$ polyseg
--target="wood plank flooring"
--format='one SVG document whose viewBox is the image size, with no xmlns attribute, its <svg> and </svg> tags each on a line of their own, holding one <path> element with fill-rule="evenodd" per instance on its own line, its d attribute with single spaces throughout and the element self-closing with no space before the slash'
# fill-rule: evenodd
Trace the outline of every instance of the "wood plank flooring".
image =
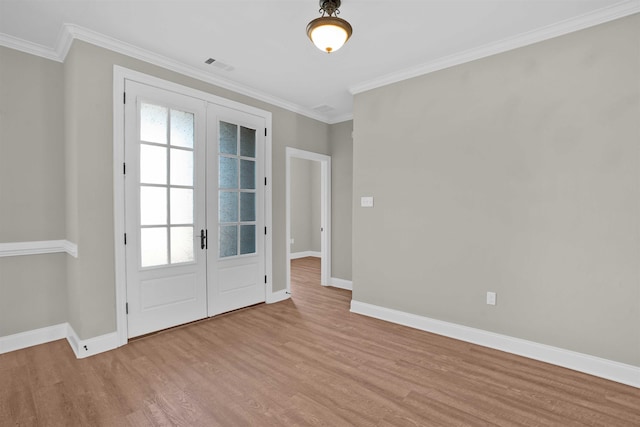
<svg viewBox="0 0 640 427">
<path fill-rule="evenodd" d="M 144 337 L 115 350 L 77 361 L 65 340 L 0 355 L 0 425 L 5 426 L 268 426 L 272 425 L 379 426 L 521 426 L 640 426 L 640 390 L 562 368 L 350 313 L 350 291 L 319 286 L 319 261 L 311 257 L 292 262 L 292 299 L 275 304 L 258 306 Z"/>
</svg>

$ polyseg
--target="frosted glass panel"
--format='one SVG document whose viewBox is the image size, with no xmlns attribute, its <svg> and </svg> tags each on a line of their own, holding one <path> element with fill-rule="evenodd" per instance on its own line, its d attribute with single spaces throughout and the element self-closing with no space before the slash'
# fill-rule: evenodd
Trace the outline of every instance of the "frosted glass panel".
<svg viewBox="0 0 640 427">
<path fill-rule="evenodd" d="M 254 253 L 255 251 L 256 236 L 255 235 L 256 229 L 256 225 L 241 225 L 240 234 L 240 240 L 241 254 L 245 254 Z"/>
<path fill-rule="evenodd" d="M 193 184 L 193 151 L 175 149 L 171 149 L 170 181 L 171 185 L 192 186 Z"/>
<path fill-rule="evenodd" d="M 223 258 L 244 254 L 255 253 L 256 243 L 256 224 L 247 224 L 257 221 L 257 198 L 255 191 L 257 184 L 257 130 L 222 121 L 219 121 L 220 132 L 218 164 L 218 219 L 220 224 L 219 229 L 219 256 Z"/>
<path fill-rule="evenodd" d="M 194 132 L 194 114 L 177 110 L 171 110 L 171 120 L 170 141 L 171 145 L 184 147 L 193 148 Z"/>
<path fill-rule="evenodd" d="M 220 121 L 220 153 L 228 154 L 237 155 L 237 125 L 232 124 Z"/>
<path fill-rule="evenodd" d="M 238 247 L 237 249 L 238 238 L 237 233 L 239 228 L 235 225 L 231 226 L 220 226 L 220 258 L 225 257 L 234 256 L 238 254 Z"/>
<path fill-rule="evenodd" d="M 141 267 L 147 267 L 167 264 L 168 257 L 167 238 L 167 227 L 162 227 L 160 228 L 147 228 L 141 229 Z"/>
<path fill-rule="evenodd" d="M 170 218 L 171 224 L 193 224 L 193 212 L 194 208 L 193 201 L 193 190 L 187 189 L 172 188 L 170 191 Z"/>
<path fill-rule="evenodd" d="M 144 144 L 140 144 L 140 182 L 146 184 L 167 184 L 167 148 Z"/>
<path fill-rule="evenodd" d="M 141 225 L 163 225 L 167 224 L 167 190 L 164 188 L 141 186 L 140 191 L 140 203 Z"/>
<path fill-rule="evenodd" d="M 256 130 L 242 127 L 240 129 L 240 135 L 241 139 L 240 146 L 241 156 L 247 157 L 251 157 L 255 158 L 255 152 Z"/>
<path fill-rule="evenodd" d="M 170 231 L 171 233 L 171 264 L 189 262 L 194 261 L 194 244 L 193 227 L 172 227 Z"/>
<path fill-rule="evenodd" d="M 165 144 L 167 143 L 167 133 L 168 111 L 166 107 L 145 103 L 141 103 L 140 120 L 140 139 L 143 141 Z"/>
<path fill-rule="evenodd" d="M 241 180 L 241 184 L 240 189 L 256 189 L 255 182 L 255 161 L 241 160 L 241 172 L 240 176 Z"/>
<path fill-rule="evenodd" d="M 237 158 L 230 158 L 221 156 L 219 159 L 219 187 L 225 189 L 234 188 L 238 188 L 238 162 Z"/>
<path fill-rule="evenodd" d="M 226 222 L 238 222 L 238 192 L 220 192 L 219 197 L 219 222 L 223 223 Z"/>
<path fill-rule="evenodd" d="M 241 221 L 256 221 L 255 197 L 255 193 L 244 193 L 240 193 L 240 204 L 241 206 L 240 211 Z"/>
</svg>

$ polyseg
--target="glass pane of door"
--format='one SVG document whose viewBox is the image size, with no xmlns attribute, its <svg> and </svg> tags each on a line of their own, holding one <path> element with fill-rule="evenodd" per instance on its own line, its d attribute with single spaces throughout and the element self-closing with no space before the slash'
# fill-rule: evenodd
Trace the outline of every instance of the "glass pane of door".
<svg viewBox="0 0 640 427">
<path fill-rule="evenodd" d="M 142 267 L 147 267 L 163 265 L 167 264 L 168 259 L 167 248 L 167 233 L 168 231 L 166 227 L 155 227 L 153 228 L 143 228 L 141 231 L 141 263 Z"/>
<path fill-rule="evenodd" d="M 192 113 L 144 102 L 140 106 L 140 176 L 139 190 L 140 198 L 140 257 L 141 267 L 155 267 L 163 265 L 194 262 L 195 258 L 194 219 L 194 117 Z"/>
<path fill-rule="evenodd" d="M 218 191 L 219 249 L 219 258 L 225 258 L 256 253 L 256 130 L 219 120 L 218 151 L 218 179 L 219 187 Z"/>
</svg>

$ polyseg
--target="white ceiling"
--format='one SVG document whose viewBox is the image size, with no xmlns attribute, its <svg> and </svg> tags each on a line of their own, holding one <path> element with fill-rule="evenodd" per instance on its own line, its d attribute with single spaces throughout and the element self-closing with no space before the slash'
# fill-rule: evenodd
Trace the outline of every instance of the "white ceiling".
<svg viewBox="0 0 640 427">
<path fill-rule="evenodd" d="M 330 123 L 350 118 L 354 93 L 579 29 L 640 11 L 640 0 L 439 0 L 409 1 L 343 0 L 340 16 L 350 22 L 354 29 L 353 36 L 341 50 L 328 55 L 316 49 L 306 37 L 306 23 L 319 16 L 318 0 L 227 0 L 0 0 L 0 44 L 63 60 L 64 26 L 80 39 L 101 41 L 103 45 L 120 45 L 158 62 L 158 58 L 182 71 Z M 210 57 L 232 66 L 230 71 L 203 64 Z"/>
</svg>

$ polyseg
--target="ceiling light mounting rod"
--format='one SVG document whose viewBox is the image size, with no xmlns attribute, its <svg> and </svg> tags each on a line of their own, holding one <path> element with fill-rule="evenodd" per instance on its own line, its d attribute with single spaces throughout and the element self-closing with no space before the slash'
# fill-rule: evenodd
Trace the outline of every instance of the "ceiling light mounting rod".
<svg viewBox="0 0 640 427">
<path fill-rule="evenodd" d="M 312 20 L 307 26 L 307 35 L 319 49 L 328 53 L 334 52 L 344 45 L 351 36 L 353 31 L 351 25 L 344 19 L 337 17 L 340 13 L 341 0 L 319 0 L 321 17 Z"/>
<path fill-rule="evenodd" d="M 322 13 L 322 16 L 336 16 L 340 13 L 339 8 L 341 4 L 341 0 L 320 0 L 320 6 L 319 13 Z"/>
</svg>

